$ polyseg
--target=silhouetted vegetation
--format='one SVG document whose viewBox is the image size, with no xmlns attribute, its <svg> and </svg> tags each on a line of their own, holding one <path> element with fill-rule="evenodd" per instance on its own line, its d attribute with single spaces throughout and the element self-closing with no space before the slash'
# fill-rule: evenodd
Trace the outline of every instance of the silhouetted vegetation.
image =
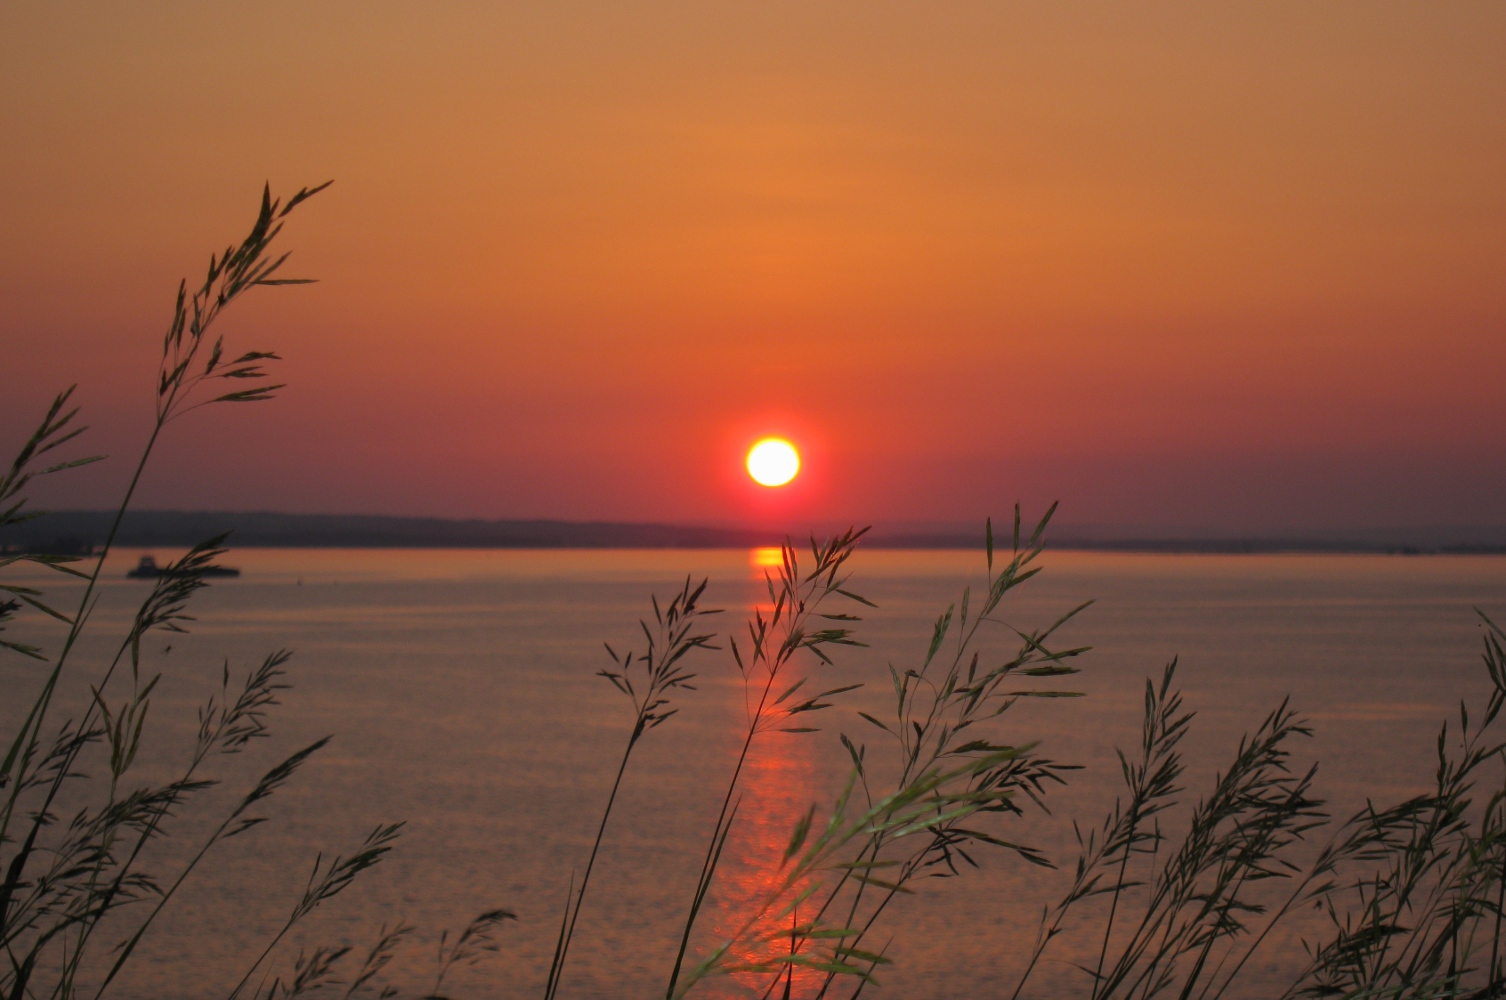
<svg viewBox="0 0 1506 1000">
<path fill-rule="evenodd" d="M 937 618 L 923 659 L 879 678 L 894 691 L 891 711 L 855 715 L 863 730 L 839 734 L 851 766 L 841 794 L 824 814 L 813 806 L 794 826 L 772 882 L 706 947 L 697 928 L 740 808 L 747 755 L 768 734 L 816 733 L 810 723 L 860 684 L 823 688 L 818 675 L 840 648 L 859 645 L 860 612 L 873 606 L 852 585 L 850 567 L 865 530 L 852 530 L 802 551 L 787 543 L 746 626 L 719 637 L 702 602 L 708 582 L 689 580 L 640 623 L 643 646 L 610 654 L 601 675 L 629 701 L 624 749 L 580 873 L 561 876 L 567 896 L 543 993 L 550 1000 L 564 993 L 580 915 L 634 749 L 680 710 L 677 697 L 694 686 L 693 657 L 724 650 L 742 676 L 747 726 L 719 802 L 664 989 L 667 1000 L 683 997 L 712 976 L 736 975 L 761 997 L 860 995 L 890 962 L 886 922 L 922 877 L 961 875 L 991 849 L 1044 869 L 1055 860 L 1009 835 L 1008 824 L 1066 780 L 1072 768 L 1007 735 L 1010 710 L 1023 699 L 1079 697 L 1058 685 L 1089 647 L 1058 645 L 1056 635 L 1087 603 L 1040 627 L 1017 627 L 1005 613 L 1012 594 L 1039 572 L 1051 510 L 1026 532 L 1017 507 L 1006 552 L 985 525 L 986 587 L 966 590 Z M 1096 826 L 1080 830 L 1067 892 L 1043 913 L 1034 942 L 1000 942 L 1025 956 L 1011 996 L 1029 997 L 1043 956 L 1076 938 L 1082 997 L 1204 999 L 1236 992 L 1249 962 L 1295 914 L 1321 911 L 1326 929 L 1301 928 L 1306 948 L 1282 997 L 1488 998 L 1506 995 L 1502 926 L 1506 896 L 1506 746 L 1493 735 L 1506 698 L 1506 634 L 1481 613 L 1489 694 L 1484 708 L 1439 731 L 1434 789 L 1392 805 L 1371 803 L 1336 825 L 1316 791 L 1317 765 L 1295 766 L 1292 746 L 1311 730 L 1290 705 L 1281 703 L 1247 736 L 1201 798 L 1189 802 L 1182 743 L 1195 721 L 1175 685 L 1175 663 L 1146 685 L 1141 746 L 1119 756 L 1125 791 Z M 143 853 L 218 783 L 216 762 L 252 750 L 270 734 L 270 716 L 288 689 L 288 650 L 273 650 L 234 683 L 229 666 L 200 709 L 195 744 L 171 781 L 141 784 L 133 770 L 159 678 L 142 663 L 146 636 L 191 628 L 189 605 L 226 552 L 223 533 L 205 539 L 164 569 L 106 662 L 81 663 L 77 649 L 97 603 L 99 577 L 150 457 L 169 424 L 203 406 L 271 400 L 270 350 L 231 351 L 210 330 L 221 312 L 254 288 L 295 283 L 271 249 L 288 214 L 322 186 L 280 201 L 265 192 L 251 234 L 212 259 L 199 288 L 180 287 L 162 350 L 153 428 L 101 546 L 73 541 L 0 554 L 0 568 L 28 565 L 76 580 L 79 596 L 65 608 L 27 584 L 0 584 L 0 630 L 26 607 L 53 618 L 64 631 L 55 649 L 0 635 L 0 647 L 43 665 L 0 764 L 0 995 L 10 998 L 104 996 L 186 881 L 215 859 L 215 847 L 264 824 L 263 805 L 330 742 L 327 736 L 279 758 L 241 795 L 175 871 L 147 871 Z M 259 1000 L 313 994 L 396 997 L 387 973 L 419 932 L 405 923 L 378 928 L 368 949 L 330 945 L 283 956 L 290 931 L 381 861 L 397 846 L 403 823 L 383 821 L 347 853 L 315 855 L 302 894 L 226 995 Z M 36 518 L 26 495 L 32 481 L 98 460 L 55 456 L 83 432 L 70 390 L 59 395 L 0 481 L 0 529 Z M 496 907 L 437 940 L 430 1000 L 440 997 L 450 974 L 500 949 L 513 912 Z M 85 674 L 91 698 L 78 719 L 57 723 L 53 703 L 64 674 Z"/>
<path fill-rule="evenodd" d="M 81 581 L 83 591 L 69 608 L 55 607 L 38 587 L 0 583 L 0 631 L 25 606 L 49 615 L 67 629 L 56 650 L 0 637 L 4 649 L 47 665 L 27 711 L 7 741 L 0 776 L 0 940 L 7 962 L 0 970 L 0 995 L 10 998 L 103 996 L 181 887 L 223 841 L 252 831 L 267 819 L 258 810 L 330 741 L 327 736 L 277 761 L 234 805 L 179 870 L 162 874 L 144 869 L 142 852 L 219 780 L 207 771 L 218 757 L 240 754 L 268 735 L 268 716 L 286 689 L 287 650 L 275 650 L 234 685 L 227 662 L 221 690 L 210 694 L 199 712 L 198 738 L 179 775 L 168 783 L 135 785 L 132 771 L 160 676 L 143 674 L 142 641 L 153 631 L 184 632 L 193 620 L 186 609 L 224 554 L 224 534 L 205 540 L 165 568 L 106 663 L 81 664 L 75 651 L 97 605 L 99 576 L 152 453 L 169 423 L 207 405 L 266 401 L 283 386 L 267 382 L 273 351 L 232 351 L 210 331 L 219 315 L 253 288 L 307 283 L 281 274 L 288 255 L 270 252 L 288 214 L 327 185 L 301 190 L 284 203 L 264 192 L 256 220 L 245 240 L 211 257 L 202 285 L 192 292 L 181 283 L 162 347 L 153 426 L 103 543 L 88 564 L 88 554 L 17 550 L 0 555 L 0 569 L 28 564 Z M 277 945 L 295 925 L 387 856 L 403 824 L 380 824 L 350 853 L 314 857 L 305 890 L 272 939 L 228 996 L 269 998 L 305 994 L 326 983 L 348 948 L 322 949 L 296 959 L 287 978 L 265 973 Z M 56 462 L 50 455 L 83 434 L 70 389 L 59 395 L 0 481 L 0 529 L 34 519 L 25 491 L 34 479 L 100 460 L 98 455 Z M 498 910 L 479 916 L 441 956 L 437 988 L 447 969 L 493 947 L 492 929 L 511 914 Z M 79 719 L 53 723 L 53 701 L 65 672 L 91 671 L 91 700 Z M 392 948 L 412 931 L 383 932 L 356 979 L 362 989 L 389 963 Z"/>
</svg>

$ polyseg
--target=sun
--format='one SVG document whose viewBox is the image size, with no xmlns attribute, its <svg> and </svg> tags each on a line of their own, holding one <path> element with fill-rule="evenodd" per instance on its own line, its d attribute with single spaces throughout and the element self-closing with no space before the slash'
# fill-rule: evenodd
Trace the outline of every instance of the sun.
<svg viewBox="0 0 1506 1000">
<path fill-rule="evenodd" d="M 755 443 L 747 454 L 746 467 L 753 480 L 766 487 L 781 487 L 793 480 L 800 470 L 800 458 L 796 449 L 789 441 L 779 438 L 765 438 Z"/>
</svg>

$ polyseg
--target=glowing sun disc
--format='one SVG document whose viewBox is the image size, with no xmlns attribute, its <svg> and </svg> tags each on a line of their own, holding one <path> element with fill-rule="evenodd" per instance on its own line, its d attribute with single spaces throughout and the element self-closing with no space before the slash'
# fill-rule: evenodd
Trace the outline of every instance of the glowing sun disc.
<svg viewBox="0 0 1506 1000">
<path fill-rule="evenodd" d="M 795 478 L 800 468 L 800 457 L 791 442 L 777 438 L 768 438 L 759 441 L 749 450 L 746 460 L 746 467 L 753 480 L 766 487 L 777 487 L 785 485 Z"/>
</svg>

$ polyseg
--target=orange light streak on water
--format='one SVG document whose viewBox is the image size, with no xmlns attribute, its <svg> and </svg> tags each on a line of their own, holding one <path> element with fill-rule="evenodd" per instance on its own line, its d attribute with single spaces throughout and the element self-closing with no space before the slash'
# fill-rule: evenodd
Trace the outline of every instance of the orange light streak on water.
<svg viewBox="0 0 1506 1000">
<path fill-rule="evenodd" d="M 718 942 L 734 934 L 750 913 L 782 883 L 780 860 L 796 823 L 815 800 L 815 768 L 807 735 L 774 731 L 755 737 L 740 779 L 740 806 L 720 864 L 714 889 L 716 903 L 713 933 Z M 772 914 L 759 922 L 752 938 L 736 947 L 728 962 L 734 965 L 768 959 L 788 950 L 788 939 L 762 940 L 790 927 L 790 916 L 774 922 Z M 761 584 L 765 574 L 782 565 L 782 550 L 776 546 L 750 549 L 748 562 L 752 578 Z M 745 995 L 749 988 L 761 996 L 772 978 L 767 974 L 741 973 L 731 977 L 743 990 L 726 990 L 727 994 Z M 822 975 L 812 970 L 796 970 L 790 983 L 792 997 L 811 995 Z M 775 697 L 814 665 L 803 661 L 790 663 L 774 686 Z M 751 675 L 747 696 L 749 712 L 755 709 L 765 676 Z M 785 984 L 781 984 L 771 996 L 784 997 Z M 757 608 L 767 614 L 771 609 L 761 604 Z M 795 888 L 797 893 L 806 887 L 804 882 Z"/>
<path fill-rule="evenodd" d="M 733 934 L 747 917 L 782 881 L 780 862 L 794 826 L 814 798 L 814 770 L 805 740 L 799 735 L 774 732 L 762 735 L 756 742 L 743 771 L 740 808 L 728 840 L 717 879 L 717 919 L 713 927 L 720 941 Z M 732 965 L 768 959 L 788 950 L 788 939 L 760 940 L 789 928 L 789 917 L 776 922 L 771 915 L 758 923 L 754 937 L 733 949 Z M 815 971 L 795 970 L 793 996 L 808 995 L 810 991 L 801 989 L 821 978 Z M 771 978 L 765 974 L 734 974 L 733 979 L 744 986 L 762 991 Z M 773 995 L 783 996 L 782 987 Z"/>
<path fill-rule="evenodd" d="M 776 568 L 782 565 L 782 549 L 778 546 L 756 547 L 749 550 L 749 565 L 760 570 L 764 568 Z M 754 580 L 762 580 L 761 572 L 755 572 Z"/>
</svg>

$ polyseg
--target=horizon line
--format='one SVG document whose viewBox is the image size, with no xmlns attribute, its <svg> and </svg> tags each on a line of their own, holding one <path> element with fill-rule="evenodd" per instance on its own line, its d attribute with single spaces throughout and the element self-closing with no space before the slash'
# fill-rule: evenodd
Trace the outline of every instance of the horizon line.
<svg viewBox="0 0 1506 1000">
<path fill-rule="evenodd" d="M 544 518 L 461 518 L 421 515 L 307 513 L 156 509 L 128 511 L 116 541 L 119 547 L 189 546 L 228 529 L 236 548 L 467 548 L 472 549 L 749 548 L 770 546 L 812 534 L 773 527 Z M 1044 538 L 1046 548 L 1058 550 L 1227 554 L 1250 553 L 1506 554 L 1506 528 L 1478 526 L 1240 531 L 1066 525 Z M 80 509 L 52 511 L 0 533 L 0 547 L 93 549 L 103 543 L 113 511 Z M 871 529 L 865 546 L 880 549 L 980 550 L 985 544 L 982 526 L 971 527 L 959 522 L 893 521 Z M 1009 538 L 1007 527 L 994 538 Z"/>
</svg>

